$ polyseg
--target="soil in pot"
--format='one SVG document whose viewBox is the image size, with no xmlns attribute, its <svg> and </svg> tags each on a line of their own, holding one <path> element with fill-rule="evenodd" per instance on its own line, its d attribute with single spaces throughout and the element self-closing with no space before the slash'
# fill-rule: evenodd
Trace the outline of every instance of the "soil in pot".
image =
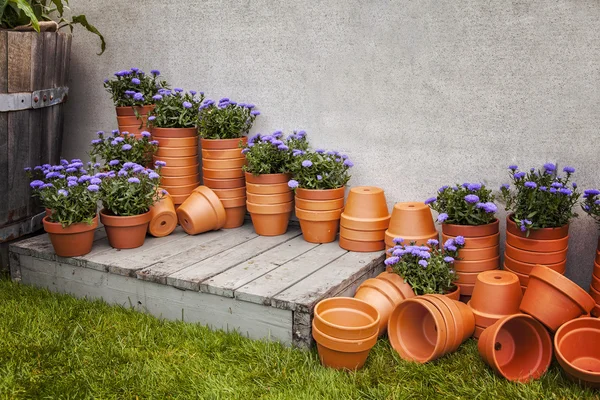
<svg viewBox="0 0 600 400">
<path fill-rule="evenodd" d="M 556 357 L 560 365 L 571 379 L 584 385 L 594 388 L 600 388 L 600 345 L 600 320 L 595 318 L 579 318 L 570 321 L 561 326 L 556 333 L 554 337 L 554 345 L 556 353 Z"/>
<path fill-rule="evenodd" d="M 107 210 L 103 209 L 100 213 L 100 219 L 104 226 L 107 236 L 109 244 L 114 248 L 121 249 L 128 249 L 140 247 L 144 244 L 147 230 L 152 217 L 150 211 L 141 215 L 131 216 L 117 216 L 110 214 Z"/>
<path fill-rule="evenodd" d="M 81 256 L 89 253 L 92 249 L 94 238 L 94 233 L 98 225 L 98 216 L 93 217 L 92 224 L 82 223 L 77 223 L 63 228 L 62 224 L 49 221 L 48 211 L 43 219 L 43 225 L 46 232 L 47 232 L 56 254 L 61 257 L 70 257 Z"/>
<path fill-rule="evenodd" d="M 179 223 L 187 234 L 192 235 L 213 230 L 218 230 L 226 223 L 226 212 L 221 201 L 213 191 L 204 186 L 200 186 L 194 190 L 184 203 L 179 206 L 177 213 Z"/>
</svg>

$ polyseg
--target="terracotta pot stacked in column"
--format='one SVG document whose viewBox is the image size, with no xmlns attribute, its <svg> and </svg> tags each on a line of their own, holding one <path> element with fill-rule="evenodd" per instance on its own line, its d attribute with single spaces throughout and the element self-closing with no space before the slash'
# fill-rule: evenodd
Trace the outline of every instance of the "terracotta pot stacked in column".
<svg viewBox="0 0 600 400">
<path fill-rule="evenodd" d="M 497 219 L 488 224 L 476 226 L 446 224 L 442 224 L 442 236 L 443 242 L 461 236 L 465 237 L 465 246 L 458 251 L 458 259 L 454 264 L 456 273 L 458 278 L 456 282 L 461 286 L 461 296 L 469 296 L 472 294 L 477 277 L 480 272 L 497 269 L 500 267 L 499 241 L 499 222 Z"/>
<path fill-rule="evenodd" d="M 554 337 L 554 342 L 556 357 L 560 365 L 570 378 L 575 381 L 586 386 L 594 388 L 600 388 L 600 345 L 600 320 L 595 318 L 578 318 L 566 323 L 559 328 Z"/>
<path fill-rule="evenodd" d="M 227 220 L 223 228 L 228 229 L 235 228 L 243 225 L 246 211 L 246 185 L 242 168 L 246 161 L 245 157 L 241 152 L 240 143 L 247 144 L 247 137 L 231 139 L 201 139 L 202 157 L 202 172 L 204 185 L 212 189 L 221 200 L 226 211 Z"/>
<path fill-rule="evenodd" d="M 505 254 L 504 263 L 504 269 L 514 273 L 518 276 L 523 290 L 528 286 L 529 276 L 533 268 L 538 264 L 544 265 L 563 275 L 566 268 L 569 235 L 568 234 L 569 225 L 568 224 L 558 228 L 553 228 L 531 229 L 528 237 L 526 232 L 522 232 L 509 215 L 507 219 Z"/>
<path fill-rule="evenodd" d="M 475 328 L 474 337 L 479 338 L 482 332 L 487 328 L 503 317 L 519 313 L 519 308 L 522 298 L 522 293 L 517 276 L 507 271 L 487 271 L 479 273 L 477 278 L 470 301 L 466 304 L 471 308 L 475 318 Z"/>
<path fill-rule="evenodd" d="M 116 107 L 117 120 L 118 124 L 118 128 L 120 132 L 127 132 L 131 134 L 135 134 L 136 138 L 141 138 L 141 132 L 146 131 L 152 133 L 152 128 L 147 123 L 148 113 L 154 109 L 155 105 L 149 105 L 145 106 L 140 106 Z"/>
<path fill-rule="evenodd" d="M 389 226 L 385 233 L 385 240 L 386 250 L 395 246 L 394 239 L 399 237 L 404 239 L 404 244 L 407 245 L 414 241 L 416 245 L 426 245 L 429 239 L 439 240 L 439 235 L 435 227 L 432 214 L 430 208 L 421 202 L 401 202 L 395 204 L 391 216 Z"/>
<path fill-rule="evenodd" d="M 291 175 L 282 173 L 278 174 L 265 174 L 256 176 L 247 172 L 245 173 L 246 183 L 247 209 L 251 216 L 254 228 L 257 234 L 264 236 L 275 236 L 283 234 L 287 231 L 289 221 L 293 208 L 293 193 L 291 189 L 288 185 Z"/>
<path fill-rule="evenodd" d="M 340 236 L 339 241 L 340 247 L 350 251 L 367 252 L 381 251 L 385 249 L 385 232 L 389 226 L 389 222 L 391 217 L 388 210 L 384 192 L 381 188 L 369 186 L 353 187 L 350 190 L 344 211 L 341 215 L 340 224 Z"/>
<path fill-rule="evenodd" d="M 182 204 L 187 199 L 194 189 L 200 185 L 198 167 L 199 169 L 198 156 L 198 137 L 196 128 L 154 128 L 153 133 L 153 139 L 158 141 L 158 149 L 153 158 L 155 162 L 159 160 L 165 162 L 166 166 L 161 168 L 161 187 L 165 189 L 169 193 L 175 206 Z"/>
<path fill-rule="evenodd" d="M 423 363 L 437 359 L 448 353 L 456 351 L 460 345 L 472 335 L 475 327 L 473 314 L 467 305 L 458 301 L 452 300 L 442 295 L 424 295 L 405 300 L 394 309 L 390 317 L 388 325 L 388 335 L 391 345 L 403 359 Z"/>
<path fill-rule="evenodd" d="M 343 297 L 324 299 L 315 306 L 312 328 L 312 335 L 316 342 L 320 360 L 323 365 L 332 368 L 354 370 L 361 368 L 364 364 L 371 349 L 377 342 L 380 317 L 378 311 L 368 304 L 358 299 Z"/>
<path fill-rule="evenodd" d="M 592 311 L 592 315 L 596 317 L 600 317 L 600 238 L 599 238 L 595 256 L 591 285 L 590 286 L 590 293 L 594 299 L 596 303 Z"/>
<path fill-rule="evenodd" d="M 333 242 L 336 238 L 338 232 L 340 219 L 342 213 L 344 209 L 345 187 L 334 189 L 329 189 L 321 190 L 297 188 L 295 198 L 295 212 L 300 224 L 304 240 L 313 243 L 326 243 Z"/>
</svg>

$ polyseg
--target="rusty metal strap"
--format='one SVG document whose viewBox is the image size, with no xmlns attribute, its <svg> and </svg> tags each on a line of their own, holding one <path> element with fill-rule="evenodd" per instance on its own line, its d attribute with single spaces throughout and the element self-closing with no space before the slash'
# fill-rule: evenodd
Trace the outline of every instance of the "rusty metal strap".
<svg viewBox="0 0 600 400">
<path fill-rule="evenodd" d="M 13 240 L 41 229 L 42 227 L 42 220 L 46 214 L 43 212 L 38 214 L 34 215 L 30 218 L 26 219 L 4 227 L 0 227 L 0 243 L 1 243 Z"/>
<path fill-rule="evenodd" d="M 66 102 L 68 95 L 68 87 L 59 87 L 55 88 L 38 90 L 31 92 L 5 93 L 0 93 L 0 112 L 7 112 L 31 109 L 37 109 L 47 107 Z"/>
</svg>

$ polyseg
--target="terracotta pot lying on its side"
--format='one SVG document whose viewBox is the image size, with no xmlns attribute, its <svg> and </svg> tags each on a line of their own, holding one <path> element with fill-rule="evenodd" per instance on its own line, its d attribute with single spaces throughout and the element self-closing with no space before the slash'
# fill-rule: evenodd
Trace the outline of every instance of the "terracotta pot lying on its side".
<svg viewBox="0 0 600 400">
<path fill-rule="evenodd" d="M 151 220 L 148 226 L 148 233 L 156 237 L 163 237 L 172 233 L 177 226 L 177 216 L 175 210 L 174 204 L 169 194 L 166 194 L 160 201 L 156 203 L 150 208 Z"/>
<path fill-rule="evenodd" d="M 556 354 L 556 358 L 563 369 L 572 380 L 589 387 L 596 388 L 600 388 L 600 345 L 600 320 L 595 318 L 587 318 L 585 317 L 572 320 L 566 323 L 559 328 L 554 337 L 554 346 Z"/>
<path fill-rule="evenodd" d="M 187 234 L 193 235 L 213 230 L 218 230 L 226 223 L 226 212 L 221 201 L 214 192 L 205 186 L 200 186 L 194 190 L 190 196 L 181 204 L 177 210 L 177 214 L 179 223 Z"/>
</svg>

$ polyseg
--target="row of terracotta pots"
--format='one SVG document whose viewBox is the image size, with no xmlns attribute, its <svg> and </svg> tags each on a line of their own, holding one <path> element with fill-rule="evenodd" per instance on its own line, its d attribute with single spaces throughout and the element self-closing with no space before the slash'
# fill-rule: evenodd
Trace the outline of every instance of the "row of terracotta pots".
<svg viewBox="0 0 600 400">
<path fill-rule="evenodd" d="M 119 132 L 127 132 L 131 134 L 135 134 L 136 138 L 141 138 L 141 132 L 146 131 L 152 133 L 152 127 L 147 124 L 148 113 L 154 109 L 155 105 L 146 105 L 148 106 L 130 107 L 116 107 L 117 121 Z"/>
<path fill-rule="evenodd" d="M 388 210 L 384 191 L 380 188 L 368 186 L 350 188 L 344 211 L 341 215 L 340 220 L 340 225 L 339 244 L 341 248 L 351 251 L 364 252 L 371 252 L 380 251 L 385 249 L 385 231 L 388 229 L 391 216 Z"/>
<path fill-rule="evenodd" d="M 245 157 L 241 152 L 240 144 L 247 144 L 247 137 L 231 139 L 201 139 L 202 157 L 202 166 L 203 182 L 206 187 L 211 188 L 220 199 L 226 212 L 226 221 L 222 228 L 227 229 L 236 228 L 243 225 L 246 212 L 246 184 L 242 168 L 246 161 Z"/>
<path fill-rule="evenodd" d="M 287 230 L 289 221 L 293 208 L 293 193 L 287 182 L 291 179 L 290 174 L 265 174 L 256 176 L 250 173 L 246 172 L 246 191 L 247 201 L 246 205 L 251 217 L 254 228 L 257 234 L 264 236 L 275 236 L 284 234 Z"/>
<path fill-rule="evenodd" d="M 385 232 L 385 242 L 386 250 L 395 246 L 394 238 L 402 238 L 407 245 L 413 242 L 417 245 L 426 245 L 428 240 L 432 239 L 439 240 L 439 235 L 435 226 L 430 208 L 421 202 L 401 202 L 395 204 L 392 211 L 388 229 Z"/>
<path fill-rule="evenodd" d="M 596 317 L 600 317 L 600 237 L 598 240 L 598 245 L 596 251 L 592 276 L 592 281 L 590 287 L 590 294 L 594 299 L 596 303 L 592 311 L 592 315 Z"/>
<path fill-rule="evenodd" d="M 334 189 L 320 190 L 297 188 L 295 195 L 295 214 L 299 221 L 304 240 L 313 243 L 327 243 L 335 241 L 338 233 L 341 214 L 344 210 L 345 187 Z"/>
</svg>

